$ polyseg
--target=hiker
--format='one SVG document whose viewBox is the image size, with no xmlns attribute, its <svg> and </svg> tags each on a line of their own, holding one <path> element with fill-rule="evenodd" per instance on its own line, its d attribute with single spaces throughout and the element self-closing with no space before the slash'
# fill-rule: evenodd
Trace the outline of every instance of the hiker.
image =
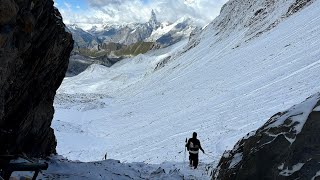
<svg viewBox="0 0 320 180">
<path fill-rule="evenodd" d="M 199 149 L 204 153 L 205 153 L 201 146 L 200 142 L 197 138 L 197 133 L 195 132 L 193 132 L 193 137 L 189 139 L 186 145 L 187 149 L 189 152 L 189 156 L 190 166 L 194 166 L 194 169 L 196 169 L 198 165 Z"/>
</svg>

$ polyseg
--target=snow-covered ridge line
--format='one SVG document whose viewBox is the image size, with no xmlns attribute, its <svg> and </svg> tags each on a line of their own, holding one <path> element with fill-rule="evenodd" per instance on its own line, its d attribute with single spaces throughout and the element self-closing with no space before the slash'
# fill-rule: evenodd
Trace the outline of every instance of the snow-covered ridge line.
<svg viewBox="0 0 320 180">
<path fill-rule="evenodd" d="M 262 35 L 263 34 L 275 28 L 279 24 L 284 21 L 289 17 L 302 10 L 317 0 L 281 0 L 277 1 L 271 0 L 256 1 L 248 0 L 231 0 L 225 4 L 222 8 L 219 16 L 202 31 L 203 36 L 200 36 L 199 39 L 203 38 L 206 32 L 211 31 L 213 36 L 216 36 L 215 41 L 210 44 L 218 43 L 220 41 L 227 38 L 233 34 L 242 34 L 243 42 L 247 42 Z M 197 41 L 195 39 L 191 46 L 195 46 Z M 234 46 L 235 48 L 240 46 L 243 43 L 239 43 Z"/>
</svg>

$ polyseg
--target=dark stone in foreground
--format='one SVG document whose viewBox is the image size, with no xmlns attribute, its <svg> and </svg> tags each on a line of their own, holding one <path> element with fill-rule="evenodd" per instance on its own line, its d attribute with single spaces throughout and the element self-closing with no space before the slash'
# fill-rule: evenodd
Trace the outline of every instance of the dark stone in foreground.
<svg viewBox="0 0 320 180">
<path fill-rule="evenodd" d="M 213 179 L 234 180 L 247 180 L 268 179 L 272 180 L 297 179 L 316 179 L 320 178 L 320 173 L 316 173 L 320 171 L 320 111 L 320 93 L 309 98 L 304 102 L 291 108 L 287 111 L 275 115 L 264 125 L 255 132 L 249 134 L 237 143 L 233 150 L 225 152 L 213 174 Z"/>
<path fill-rule="evenodd" d="M 71 34 L 67 33 L 60 14 L 53 6 L 53 0 L 1 0 L 0 7 L 0 114 L 0 154 L 14 154 L 23 152 L 32 156 L 40 157 L 55 153 L 56 141 L 53 130 L 50 126 L 54 113 L 53 102 L 56 91 L 63 79 L 68 66 L 68 60 L 73 46 L 73 42 Z"/>
</svg>

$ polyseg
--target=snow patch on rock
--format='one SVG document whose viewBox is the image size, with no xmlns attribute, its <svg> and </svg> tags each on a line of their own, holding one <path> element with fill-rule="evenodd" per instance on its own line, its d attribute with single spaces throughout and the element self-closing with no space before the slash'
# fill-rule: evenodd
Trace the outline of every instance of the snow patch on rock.
<svg viewBox="0 0 320 180">
<path fill-rule="evenodd" d="M 279 174 L 282 176 L 289 176 L 298 171 L 303 167 L 304 163 L 299 163 L 295 165 L 293 165 L 289 170 L 289 167 L 288 167 L 280 172 Z"/>
<path fill-rule="evenodd" d="M 280 126 L 285 126 L 292 127 L 291 131 L 295 133 L 295 135 L 298 135 L 301 131 L 309 115 L 313 110 L 315 106 L 320 98 L 320 93 L 309 98 L 305 101 L 298 105 L 293 106 L 293 107 L 288 110 L 283 114 L 279 116 L 275 116 L 269 123 L 270 124 L 264 128 L 266 129 L 276 128 Z M 295 138 L 290 138 L 286 137 L 289 142 L 293 143 L 294 139 Z"/>
</svg>

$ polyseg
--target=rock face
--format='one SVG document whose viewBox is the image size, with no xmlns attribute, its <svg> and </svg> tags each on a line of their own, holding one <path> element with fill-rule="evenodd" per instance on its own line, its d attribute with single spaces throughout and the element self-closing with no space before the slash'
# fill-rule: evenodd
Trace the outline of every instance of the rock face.
<svg viewBox="0 0 320 180">
<path fill-rule="evenodd" d="M 66 77 L 76 76 L 77 75 L 86 70 L 90 65 L 95 64 L 104 65 L 102 66 L 110 67 L 115 63 L 122 59 L 120 58 L 108 58 L 107 56 L 103 56 L 96 58 L 85 57 L 80 55 L 75 54 L 70 57 L 69 62 L 68 71 L 67 69 Z"/>
<path fill-rule="evenodd" d="M 52 0 L 1 0 L 0 7 L 0 114 L 0 154 L 14 154 L 23 152 L 31 156 L 38 157 L 45 156 L 55 152 L 56 142 L 53 130 L 50 126 L 54 113 L 53 102 L 56 91 L 63 79 L 68 66 L 68 60 L 73 46 L 73 42 L 71 34 L 66 32 L 60 13 L 54 8 Z"/>
<path fill-rule="evenodd" d="M 255 132 L 250 133 L 236 144 L 233 150 L 225 152 L 219 163 L 213 175 L 213 179 L 234 180 L 232 179 L 242 180 L 246 179 L 250 180 L 263 179 L 316 179 L 320 178 L 320 102 L 320 93 L 309 98 L 301 104 L 295 106 L 284 112 L 278 113 L 272 117 L 269 121 Z"/>
</svg>

